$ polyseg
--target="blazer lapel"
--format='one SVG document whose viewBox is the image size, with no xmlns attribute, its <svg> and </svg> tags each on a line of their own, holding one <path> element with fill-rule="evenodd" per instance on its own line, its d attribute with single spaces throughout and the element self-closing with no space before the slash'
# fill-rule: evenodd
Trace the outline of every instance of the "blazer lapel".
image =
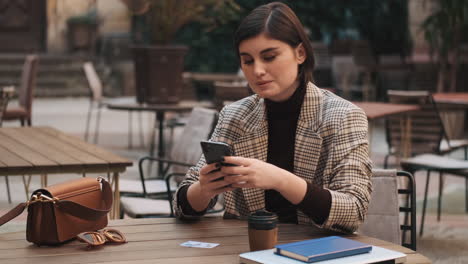
<svg viewBox="0 0 468 264">
<path fill-rule="evenodd" d="M 311 83 L 307 84 L 307 89 L 297 126 L 295 144 L 294 173 L 299 176 L 312 182 L 314 178 L 314 176 L 320 156 L 322 145 L 322 138 L 318 132 L 321 125 L 321 121 L 323 101 L 323 94 L 316 86 Z"/>
</svg>

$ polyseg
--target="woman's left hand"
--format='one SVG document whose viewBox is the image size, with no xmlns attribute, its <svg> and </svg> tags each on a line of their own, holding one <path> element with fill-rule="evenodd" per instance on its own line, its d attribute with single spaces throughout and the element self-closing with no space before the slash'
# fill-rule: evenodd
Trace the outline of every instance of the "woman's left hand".
<svg viewBox="0 0 468 264">
<path fill-rule="evenodd" d="M 225 177 L 225 181 L 231 182 L 231 187 L 240 188 L 250 188 L 273 189 L 279 191 L 285 178 L 283 174 L 288 172 L 276 166 L 257 159 L 238 157 L 231 156 L 224 158 L 224 162 L 236 165 L 238 166 L 222 166 L 221 170 L 224 174 L 228 174 L 230 175 Z"/>
</svg>

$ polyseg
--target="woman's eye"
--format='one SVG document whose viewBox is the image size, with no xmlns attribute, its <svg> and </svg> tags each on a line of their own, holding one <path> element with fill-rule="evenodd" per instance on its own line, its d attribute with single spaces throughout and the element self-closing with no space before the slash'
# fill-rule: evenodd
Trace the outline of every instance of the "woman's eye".
<svg viewBox="0 0 468 264">
<path fill-rule="evenodd" d="M 273 61 L 274 60 L 276 56 L 268 56 L 264 57 L 264 60 L 268 62 L 271 61 Z"/>
<path fill-rule="evenodd" d="M 246 60 L 242 63 L 246 65 L 251 65 L 253 62 L 253 60 Z"/>
</svg>

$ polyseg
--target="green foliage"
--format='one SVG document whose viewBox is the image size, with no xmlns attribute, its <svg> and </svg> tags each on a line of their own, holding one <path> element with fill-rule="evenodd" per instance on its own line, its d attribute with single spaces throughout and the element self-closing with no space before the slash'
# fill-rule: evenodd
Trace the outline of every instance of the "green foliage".
<svg viewBox="0 0 468 264">
<path fill-rule="evenodd" d="M 436 52 L 441 57 L 447 57 L 450 51 L 454 49 L 462 40 L 461 32 L 467 32 L 468 28 L 468 1 L 464 0 L 438 0 L 438 6 L 439 8 L 424 21 L 422 28 L 424 31 L 425 38 L 431 46 L 432 52 Z"/>
<path fill-rule="evenodd" d="M 289 0 L 284 2 L 294 10 L 305 27 L 310 32 L 309 36 L 312 41 L 323 41 L 329 44 L 335 40 L 346 38 L 359 38 L 369 40 L 373 49 L 376 54 L 398 54 L 405 55 L 411 52 L 411 40 L 408 25 L 408 0 L 312 0 Z M 187 45 L 191 48 L 186 58 L 186 69 L 190 71 L 211 72 L 236 72 L 239 66 L 233 46 L 233 35 L 243 17 L 256 7 L 272 1 L 258 0 L 235 0 L 236 4 L 241 8 L 229 16 L 229 20 L 210 31 L 205 31 L 202 23 L 191 23 L 182 28 L 176 36 L 176 42 Z"/>
</svg>

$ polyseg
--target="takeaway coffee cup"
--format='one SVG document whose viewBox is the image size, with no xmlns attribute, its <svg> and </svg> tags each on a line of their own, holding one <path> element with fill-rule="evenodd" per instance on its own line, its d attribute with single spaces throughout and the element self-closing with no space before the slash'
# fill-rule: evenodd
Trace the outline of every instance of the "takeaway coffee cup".
<svg viewBox="0 0 468 264">
<path fill-rule="evenodd" d="M 253 251 L 269 249 L 273 248 L 277 242 L 277 236 L 278 230 L 277 226 L 278 218 L 276 214 L 265 210 L 259 210 L 249 215 L 248 222 L 248 229 L 250 250 Z"/>
</svg>

